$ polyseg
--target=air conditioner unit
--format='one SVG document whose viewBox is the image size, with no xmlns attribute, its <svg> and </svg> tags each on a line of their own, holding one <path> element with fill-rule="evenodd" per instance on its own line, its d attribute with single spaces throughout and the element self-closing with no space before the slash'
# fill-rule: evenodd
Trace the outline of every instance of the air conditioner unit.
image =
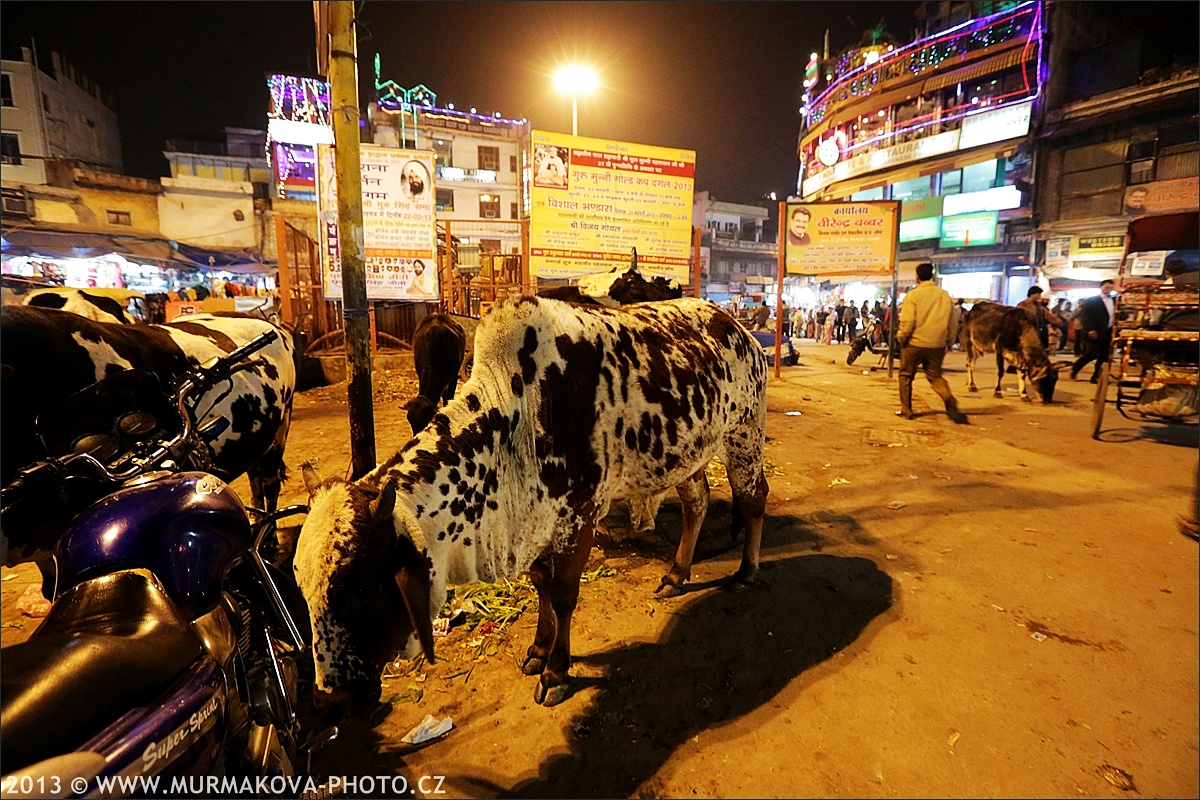
<svg viewBox="0 0 1200 800">
<path fill-rule="evenodd" d="M 2 209 L 4 214 L 10 214 L 24 216 L 29 216 L 27 201 L 24 197 L 4 195 L 2 199 L 3 204 Z"/>
</svg>

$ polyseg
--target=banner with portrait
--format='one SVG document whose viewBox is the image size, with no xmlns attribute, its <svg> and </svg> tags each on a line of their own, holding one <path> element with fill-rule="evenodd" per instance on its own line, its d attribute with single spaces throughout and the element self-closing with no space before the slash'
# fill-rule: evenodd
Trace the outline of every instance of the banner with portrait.
<svg viewBox="0 0 1200 800">
<path fill-rule="evenodd" d="M 363 144 L 360 148 L 360 160 L 363 224 L 363 248 L 368 300 L 436 301 L 440 298 L 438 278 L 433 152 L 397 149 Z M 327 145 L 318 145 L 318 206 L 325 296 L 331 299 L 342 298 L 342 280 L 337 211 L 336 178 L 333 149 Z"/>
<path fill-rule="evenodd" d="M 786 203 L 781 229 L 784 240 L 784 260 L 787 275 L 867 275 L 890 274 L 894 271 L 899 221 L 899 201 L 861 201 L 863 202 Z"/>
<path fill-rule="evenodd" d="M 619 265 L 629 266 L 632 248 L 637 249 L 639 270 L 646 276 L 661 276 L 689 284 L 692 236 L 691 224 L 695 166 L 694 151 L 579 137 L 534 130 L 532 134 L 531 149 L 530 272 L 533 277 L 563 278 L 608 271 Z"/>
</svg>

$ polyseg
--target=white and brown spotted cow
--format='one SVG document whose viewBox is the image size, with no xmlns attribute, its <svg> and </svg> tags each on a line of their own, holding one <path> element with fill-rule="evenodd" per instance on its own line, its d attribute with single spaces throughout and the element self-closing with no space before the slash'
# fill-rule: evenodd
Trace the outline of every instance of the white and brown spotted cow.
<svg viewBox="0 0 1200 800">
<path fill-rule="evenodd" d="M 29 306 L 7 306 L 0 320 L 3 372 L 0 419 L 3 447 L 0 451 L 0 484 L 7 485 L 22 467 L 47 456 L 33 424 L 40 412 L 114 372 L 127 369 L 149 369 L 157 374 L 163 387 L 186 370 L 225 355 L 271 329 L 280 336 L 235 371 L 230 381 L 216 386 L 196 400 L 193 411 L 198 422 L 217 414 L 227 418 L 231 424 L 209 444 L 216 474 L 227 481 L 248 473 L 255 507 L 274 510 L 286 472 L 283 458 L 296 380 L 291 335 L 260 318 L 231 313 L 192 315 L 164 325 L 128 325 L 98 322 L 68 312 Z M 5 562 L 44 561 L 66 521 L 48 504 L 43 514 L 30 512 L 32 524 L 20 524 L 4 518 Z"/>
<path fill-rule="evenodd" d="M 1005 371 L 1006 361 L 1016 368 L 1022 400 L 1031 401 L 1027 388 L 1032 385 L 1043 403 L 1052 402 L 1058 372 L 1048 358 L 1034 324 L 1024 309 L 986 301 L 976 302 L 964 316 L 960 332 L 960 343 L 965 352 L 970 392 L 978 391 L 973 375 L 973 363 L 979 356 L 995 352 L 998 374 L 994 397 L 1002 397 L 1001 384 Z"/>
<path fill-rule="evenodd" d="M 724 462 L 733 494 L 748 522 L 738 581 L 751 581 L 756 574 L 768 486 L 763 471 L 767 365 L 761 346 L 731 317 L 709 302 L 685 299 L 611 309 L 524 296 L 498 306 L 482 319 L 476 337 L 476 369 L 453 401 L 401 451 L 357 482 L 322 481 L 306 466 L 311 508 L 298 540 L 294 568 L 313 620 L 317 705 L 368 709 L 380 695 L 380 671 L 414 630 L 428 658 L 434 657 L 431 623 L 447 596 L 447 584 L 497 580 L 528 571 L 540 597 L 537 630 L 522 671 L 541 675 L 534 699 L 551 706 L 567 697 L 571 618 L 596 526 L 614 500 L 677 488 L 682 503 L 683 531 L 675 560 L 659 589 L 678 589 L 690 576 L 691 559 L 709 498 L 704 468 L 714 455 Z"/>
<path fill-rule="evenodd" d="M 36 307 L 57 309 L 77 314 L 97 322 L 113 322 L 123 324 L 132 324 L 136 321 L 129 313 L 125 304 L 111 294 L 83 289 L 56 288 L 36 290 L 30 293 L 23 303 Z M 129 296 L 140 296 L 130 292 Z"/>
</svg>

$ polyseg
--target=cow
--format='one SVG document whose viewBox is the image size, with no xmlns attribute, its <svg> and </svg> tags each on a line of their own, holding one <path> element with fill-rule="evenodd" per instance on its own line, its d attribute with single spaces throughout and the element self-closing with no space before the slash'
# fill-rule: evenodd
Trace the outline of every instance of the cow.
<svg viewBox="0 0 1200 800">
<path fill-rule="evenodd" d="M 682 298 L 682 287 L 675 281 L 657 275 L 647 282 L 638 269 L 636 247 L 631 255 L 631 266 L 621 273 L 618 267 L 603 273 L 596 273 L 582 276 L 576 285 L 544 288 L 538 291 L 539 296 L 576 303 L 614 307 L 641 302 L 652 302 Z"/>
<path fill-rule="evenodd" d="M 156 373 L 164 386 L 181 373 L 228 353 L 266 331 L 275 331 L 279 337 L 249 360 L 230 378 L 198 398 L 193 406 L 198 422 L 218 413 L 229 420 L 228 428 L 208 444 L 215 474 L 226 482 L 246 473 L 250 479 L 254 507 L 274 511 L 286 472 L 283 457 L 296 380 L 291 336 L 263 319 L 232 313 L 194 315 L 165 325 L 125 325 L 97 322 L 64 311 L 26 306 L 9 306 L 0 319 L 0 339 L 3 343 L 0 421 L 4 445 L 0 455 L 0 483 L 8 485 L 20 469 L 46 455 L 34 428 L 38 413 L 106 376 L 127 369 L 147 369 Z M 61 510 L 48 507 L 43 514 L 29 514 L 35 521 L 27 525 L 4 519 L 4 564 L 38 561 L 44 575 L 50 551 L 66 523 Z"/>
<path fill-rule="evenodd" d="M 455 393 L 464 357 L 466 338 L 462 327 L 449 314 L 435 313 L 424 317 L 415 328 L 412 341 L 414 362 L 419 384 L 418 395 L 406 403 L 407 417 L 414 435 L 425 428 L 436 412 L 439 400 L 447 404 L 451 401 Z"/>
<path fill-rule="evenodd" d="M 768 487 L 763 468 L 768 364 L 759 345 L 734 318 L 711 303 L 691 298 L 611 309 L 525 296 L 507 300 L 483 317 L 476 335 L 477 366 L 454 400 L 397 453 L 356 482 L 321 480 L 310 467 L 303 470 L 311 506 L 297 543 L 293 569 L 309 608 L 314 636 L 314 704 L 327 716 L 370 709 L 380 695 L 380 672 L 413 632 L 427 659 L 434 659 L 431 621 L 447 597 L 447 584 L 497 580 L 529 571 L 539 601 L 536 632 L 521 669 L 527 675 L 540 675 L 534 701 L 549 707 L 567 698 L 571 620 L 597 524 L 615 499 L 677 489 L 682 504 L 683 530 L 673 562 L 656 591 L 676 595 L 689 577 L 696 540 L 709 503 L 705 467 L 715 455 L 725 464 L 732 493 L 746 522 L 745 542 L 734 586 L 755 580 Z"/>
<path fill-rule="evenodd" d="M 998 374 L 994 397 L 1002 397 L 1001 385 L 1007 361 L 1016 368 L 1021 396 L 1025 401 L 1033 401 L 1027 389 L 1032 385 L 1043 403 L 1051 403 L 1057 380 L 1057 369 L 1049 360 L 1033 322 L 1024 309 L 986 301 L 976 302 L 964 316 L 960 332 L 960 344 L 965 353 L 970 392 L 978 391 L 973 375 L 973 363 L 980 355 L 995 352 Z"/>
<path fill-rule="evenodd" d="M 113 322 L 123 324 L 132 324 L 136 321 L 130 316 L 125 306 L 117 299 L 106 294 L 80 289 L 50 289 L 31 292 L 25 301 L 25 305 L 63 310 L 100 322 Z"/>
</svg>

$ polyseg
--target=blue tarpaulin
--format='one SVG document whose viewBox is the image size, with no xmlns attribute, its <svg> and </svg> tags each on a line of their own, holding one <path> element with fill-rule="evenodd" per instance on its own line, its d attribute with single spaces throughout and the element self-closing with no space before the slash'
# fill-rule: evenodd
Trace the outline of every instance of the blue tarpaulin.
<svg viewBox="0 0 1200 800">
<path fill-rule="evenodd" d="M 260 253 L 250 249 L 198 247 L 159 237 L 61 230 L 40 228 L 16 228 L 4 231 L 0 251 L 7 256 L 41 256 L 49 258 L 92 258 L 112 254 L 140 260 L 169 261 L 172 268 L 214 269 L 240 273 L 262 272 L 275 268 L 263 262 Z"/>
</svg>

